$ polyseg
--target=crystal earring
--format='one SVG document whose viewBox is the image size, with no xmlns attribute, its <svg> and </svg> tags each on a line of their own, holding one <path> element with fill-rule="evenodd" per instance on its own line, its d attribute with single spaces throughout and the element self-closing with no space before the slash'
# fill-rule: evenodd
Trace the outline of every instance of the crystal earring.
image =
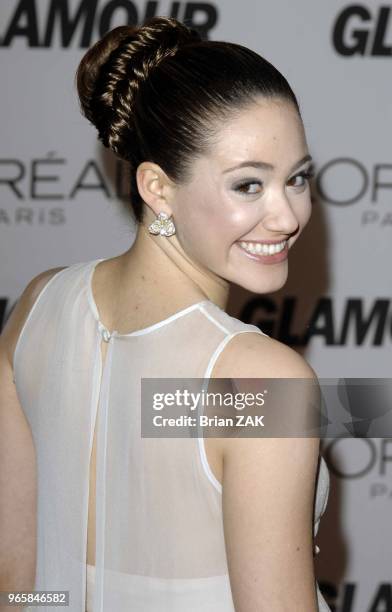
<svg viewBox="0 0 392 612">
<path fill-rule="evenodd" d="M 176 230 L 173 221 L 170 221 L 171 217 L 169 218 L 168 214 L 162 211 L 158 215 L 156 219 L 150 224 L 148 228 L 149 232 L 156 235 L 157 234 L 168 237 L 174 234 Z"/>
</svg>

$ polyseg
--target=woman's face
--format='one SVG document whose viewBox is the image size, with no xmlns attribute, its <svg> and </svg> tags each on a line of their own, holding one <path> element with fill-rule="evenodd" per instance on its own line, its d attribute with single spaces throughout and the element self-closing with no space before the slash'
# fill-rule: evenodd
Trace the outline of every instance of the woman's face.
<svg viewBox="0 0 392 612">
<path fill-rule="evenodd" d="M 277 290 L 286 282 L 288 271 L 288 252 L 309 220 L 311 213 L 311 197 L 309 184 L 303 173 L 310 169 L 311 161 L 304 161 L 308 151 L 302 122 L 293 105 L 285 101 L 261 99 L 226 123 L 218 135 L 218 139 L 208 154 L 196 159 L 192 168 L 191 180 L 176 187 L 174 198 L 171 202 L 177 237 L 186 254 L 193 260 L 220 277 L 256 293 L 265 293 Z M 262 246 L 270 241 L 285 245 L 283 252 L 271 256 Z"/>
</svg>

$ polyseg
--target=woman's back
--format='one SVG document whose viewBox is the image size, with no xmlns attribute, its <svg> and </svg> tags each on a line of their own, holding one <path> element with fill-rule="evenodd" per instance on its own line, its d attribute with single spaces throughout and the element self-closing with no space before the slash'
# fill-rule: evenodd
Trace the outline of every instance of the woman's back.
<svg viewBox="0 0 392 612">
<path fill-rule="evenodd" d="M 89 593 L 94 612 L 134 609 L 140 611 L 212 610 L 225 612 L 234 610 L 229 581 L 222 516 L 222 487 L 211 469 L 202 437 L 141 437 L 141 427 L 147 427 L 145 404 L 140 410 L 141 378 L 186 379 L 187 387 L 190 378 L 208 378 L 218 358 L 231 338 L 245 332 L 264 334 L 255 326 L 246 324 L 230 316 L 208 300 L 191 305 L 160 322 L 129 334 L 108 333 L 100 321 L 91 288 L 91 278 L 98 260 L 73 265 L 55 274 L 41 292 L 28 317 L 18 341 L 14 356 L 15 381 L 23 409 L 31 428 L 36 450 L 38 474 L 38 538 L 36 590 L 70 590 L 70 611 L 79 612 L 85 607 L 89 472 L 95 422 L 97 418 L 97 452 L 95 568 L 88 571 L 95 576 L 93 593 Z M 317 484 L 314 522 L 315 532 L 327 501 L 329 485 L 328 471 L 322 459 Z M 103 369 L 99 350 L 104 343 L 107 348 Z M 320 610 L 328 608 L 318 591 Z"/>
</svg>

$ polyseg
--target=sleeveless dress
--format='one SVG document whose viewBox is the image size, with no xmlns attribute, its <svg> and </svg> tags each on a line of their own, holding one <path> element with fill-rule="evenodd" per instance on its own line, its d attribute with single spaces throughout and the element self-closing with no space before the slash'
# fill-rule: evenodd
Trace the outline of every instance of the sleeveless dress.
<svg viewBox="0 0 392 612">
<path fill-rule="evenodd" d="M 14 353 L 14 378 L 20 402 L 31 428 L 36 452 L 38 497 L 37 518 L 37 556 L 35 590 L 69 591 L 69 612 L 234 612 L 225 550 L 221 503 L 222 487 L 209 467 L 203 438 L 141 438 L 140 403 L 141 378 L 209 378 L 219 354 L 236 334 L 248 332 L 264 333 L 257 327 L 232 317 L 209 300 L 196 303 L 155 324 L 128 334 L 111 333 L 101 323 L 92 293 L 91 280 L 95 267 L 103 258 L 72 265 L 56 273 L 41 290 L 22 328 Z M 97 426 L 96 485 L 96 566 L 86 566 L 89 472 L 95 422 Z M 317 474 L 314 513 L 314 537 L 327 503 L 329 491 L 329 471 L 320 454 Z M 316 583 L 319 611 L 331 612 Z M 109 343 L 102 368 L 101 341 Z M 58 610 L 58 606 L 42 605 L 42 612 Z"/>
</svg>

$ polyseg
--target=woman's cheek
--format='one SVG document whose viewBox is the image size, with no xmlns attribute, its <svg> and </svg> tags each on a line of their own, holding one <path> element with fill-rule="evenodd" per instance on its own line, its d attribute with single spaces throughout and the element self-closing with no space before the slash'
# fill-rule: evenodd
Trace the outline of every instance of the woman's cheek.
<svg viewBox="0 0 392 612">
<path fill-rule="evenodd" d="M 258 207 L 256 203 L 248 203 L 248 206 L 244 203 L 237 204 L 233 207 L 227 218 L 227 224 L 230 229 L 233 240 L 233 242 L 241 239 L 247 237 L 260 222 L 262 218 L 260 207 Z"/>
<path fill-rule="evenodd" d="M 305 202 L 302 211 L 303 209 L 299 222 L 303 229 L 306 226 L 310 219 L 312 212 L 312 203 L 310 197 L 308 197 Z"/>
</svg>

